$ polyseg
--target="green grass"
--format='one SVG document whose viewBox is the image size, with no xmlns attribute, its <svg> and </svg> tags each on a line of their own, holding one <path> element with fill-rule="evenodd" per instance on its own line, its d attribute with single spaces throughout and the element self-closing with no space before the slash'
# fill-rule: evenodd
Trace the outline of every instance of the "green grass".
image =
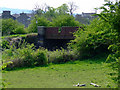
<svg viewBox="0 0 120 90">
<path fill-rule="evenodd" d="M 108 88 L 109 86 L 113 88 L 117 87 L 117 83 L 114 82 L 109 74 L 115 72 L 110 67 L 106 66 L 106 64 L 102 63 L 106 60 L 104 59 L 89 59 L 91 60 L 79 61 L 70 62 L 63 64 L 51 64 L 45 67 L 41 67 L 27 68 L 18 69 L 11 71 L 7 71 L 3 73 L 3 77 L 6 81 L 8 84 L 7 88 L 94 88 L 94 87 L 89 84 L 92 82 L 95 83 L 102 86 L 100 87 L 103 88 Z M 82 84 L 86 84 L 86 86 L 82 87 L 78 87 L 72 86 L 78 83 Z"/>
</svg>

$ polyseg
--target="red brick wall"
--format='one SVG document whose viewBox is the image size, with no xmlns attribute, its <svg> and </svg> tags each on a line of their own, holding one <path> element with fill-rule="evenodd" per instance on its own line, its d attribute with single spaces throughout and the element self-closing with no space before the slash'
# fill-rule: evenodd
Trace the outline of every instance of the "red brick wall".
<svg viewBox="0 0 120 90">
<path fill-rule="evenodd" d="M 58 35 L 58 29 L 60 28 L 56 27 L 46 27 L 45 34 L 45 38 L 48 39 L 55 39 Z"/>
<path fill-rule="evenodd" d="M 73 35 L 73 31 L 74 32 L 78 30 L 78 27 L 63 27 L 61 28 L 61 32 L 57 32 L 59 31 L 59 28 L 57 27 L 46 27 L 45 36 L 46 39 L 74 39 Z"/>
</svg>

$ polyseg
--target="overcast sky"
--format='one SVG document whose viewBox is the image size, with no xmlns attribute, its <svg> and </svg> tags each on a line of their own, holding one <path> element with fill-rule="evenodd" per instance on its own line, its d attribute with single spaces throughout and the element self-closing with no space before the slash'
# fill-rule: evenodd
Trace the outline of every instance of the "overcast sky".
<svg viewBox="0 0 120 90">
<path fill-rule="evenodd" d="M 36 4 L 41 5 L 45 4 L 45 3 L 50 6 L 55 8 L 58 7 L 64 3 L 68 4 L 66 3 L 71 2 L 75 2 L 75 3 L 78 7 L 78 8 L 75 12 L 75 13 L 90 12 L 95 12 L 94 8 L 102 6 L 104 4 L 104 0 L 0 0 L 0 7 L 14 8 L 17 9 L 15 8 L 20 9 L 26 9 L 33 10 L 34 9 Z"/>
</svg>

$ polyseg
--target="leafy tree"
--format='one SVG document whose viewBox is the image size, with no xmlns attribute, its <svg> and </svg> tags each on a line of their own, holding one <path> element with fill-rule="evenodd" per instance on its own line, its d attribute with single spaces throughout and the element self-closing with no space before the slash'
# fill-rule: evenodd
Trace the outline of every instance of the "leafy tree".
<svg viewBox="0 0 120 90">
<path fill-rule="evenodd" d="M 40 17 L 36 15 L 34 19 L 32 20 L 30 25 L 28 27 L 29 32 L 35 32 L 33 33 L 37 32 L 37 26 L 49 26 L 49 21 L 44 17 Z"/>
<path fill-rule="evenodd" d="M 80 26 L 80 24 L 77 20 L 76 22 L 75 19 L 73 16 L 67 15 L 61 15 L 57 17 L 52 20 L 52 25 L 55 26 L 61 27 L 64 26 Z"/>
<path fill-rule="evenodd" d="M 71 48 L 73 48 L 78 54 L 79 52 L 79 54 L 81 58 L 94 56 L 94 55 L 102 53 L 106 51 L 107 51 L 107 47 L 112 43 L 113 43 L 113 37 L 116 37 L 117 33 L 116 32 L 112 32 L 111 25 L 108 23 L 107 23 L 103 20 L 97 18 L 93 20 L 90 25 L 86 26 L 84 29 L 83 31 L 83 29 L 79 29 L 74 35 L 76 38 L 73 40 L 72 40 L 70 44 Z"/>
<path fill-rule="evenodd" d="M 68 5 L 66 4 L 62 4 L 64 5 L 59 6 L 57 9 L 58 14 L 60 15 L 68 13 L 69 9 L 68 11 Z"/>
<path fill-rule="evenodd" d="M 75 38 L 76 36 L 75 40 L 71 41 L 71 47 L 73 47 L 78 52 L 82 55 L 80 56 L 85 56 L 94 55 L 94 52 L 96 55 L 96 51 L 102 50 L 106 50 L 107 48 L 109 49 L 113 49 L 111 50 L 115 53 L 113 54 L 111 54 L 109 58 L 110 60 L 110 57 L 113 58 L 113 59 L 118 61 L 118 59 L 120 56 L 120 28 L 119 30 L 120 24 L 120 5 L 117 1 L 115 4 L 111 2 L 109 2 L 104 5 L 105 6 L 103 6 L 99 8 L 104 10 L 99 14 L 96 14 L 100 17 L 99 18 L 92 21 L 91 24 L 85 27 L 84 30 L 81 30 L 81 29 L 77 32 L 75 34 Z M 103 47 L 104 45 L 105 49 Z"/>
<path fill-rule="evenodd" d="M 21 33 L 25 33 L 24 29 L 24 25 L 19 23 L 18 22 L 18 21 L 11 19 L 2 19 L 2 35 L 8 35 L 18 33 L 15 31 L 18 31 L 18 29 L 24 31 Z"/>
<path fill-rule="evenodd" d="M 106 22 L 107 22 L 111 25 L 113 32 L 116 32 L 117 33 L 116 37 L 112 37 L 112 39 L 113 43 L 110 45 L 109 45 L 108 49 L 112 50 L 114 52 L 108 56 L 107 61 L 112 61 L 113 65 L 114 66 L 118 68 L 118 66 L 120 55 L 120 0 L 119 2 L 115 2 L 115 3 L 108 1 L 110 2 L 107 2 L 104 6 L 99 8 L 99 9 L 103 9 L 103 11 L 99 14 L 97 15 Z M 110 8 L 105 8 L 108 7 Z"/>
<path fill-rule="evenodd" d="M 55 8 L 51 7 L 49 7 L 47 13 L 46 11 L 45 16 L 49 21 L 53 20 L 51 19 L 57 17 L 57 15 L 58 15 Z"/>
</svg>

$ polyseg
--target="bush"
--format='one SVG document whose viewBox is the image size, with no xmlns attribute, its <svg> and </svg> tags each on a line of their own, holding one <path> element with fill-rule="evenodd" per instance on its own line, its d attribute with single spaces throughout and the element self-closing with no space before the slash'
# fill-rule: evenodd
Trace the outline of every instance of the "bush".
<svg viewBox="0 0 120 90">
<path fill-rule="evenodd" d="M 47 65 L 48 63 L 48 59 L 46 55 L 46 51 L 48 50 L 38 49 L 36 50 L 34 46 L 34 44 L 30 44 L 23 42 L 25 43 L 23 43 L 18 47 L 20 48 L 16 48 L 15 45 L 10 46 L 10 49 L 5 49 L 3 52 L 2 58 L 3 60 L 4 65 L 3 69 L 5 68 L 9 69 L 9 68 L 11 69 L 15 67 L 30 67 L 43 65 Z"/>
<path fill-rule="evenodd" d="M 38 35 L 33 33 L 32 34 L 28 34 L 25 39 L 26 42 L 32 44 L 32 43 L 36 44 L 38 40 Z"/>
<path fill-rule="evenodd" d="M 112 29 L 110 24 L 100 19 L 94 19 L 91 23 L 91 24 L 85 27 L 84 30 L 80 29 L 76 32 L 75 32 L 74 36 L 76 37 L 73 41 L 72 39 L 71 43 L 68 45 L 73 49 L 78 53 L 79 53 L 79 54 L 81 58 L 85 58 L 93 56 L 97 54 L 103 53 L 104 52 L 109 50 L 107 49 L 109 45 L 113 43 L 113 37 L 115 41 L 117 34 L 117 33 L 112 30 L 114 29 Z"/>
<path fill-rule="evenodd" d="M 55 63 L 64 63 L 69 61 L 76 60 L 77 59 L 77 55 L 73 52 L 75 51 L 68 51 L 63 49 L 61 50 L 56 49 L 58 50 L 54 51 L 49 51 L 48 54 L 49 63 L 52 63 L 50 62 Z"/>
<path fill-rule="evenodd" d="M 18 33 L 16 32 L 20 33 L 21 31 L 19 30 L 23 30 L 22 31 L 23 34 L 24 25 L 23 25 L 19 23 L 18 22 L 18 21 L 11 19 L 2 19 L 2 35 L 8 35 Z M 20 32 L 18 32 L 18 31 L 19 31 Z"/>
<path fill-rule="evenodd" d="M 16 34 L 26 34 L 28 32 L 24 30 L 24 26 L 20 26 L 18 27 L 13 31 L 15 35 Z"/>
<path fill-rule="evenodd" d="M 34 51 L 33 48 L 34 50 L 34 46 L 35 45 L 31 44 L 32 45 L 24 43 L 21 45 L 22 46 L 17 49 L 13 44 L 10 48 L 11 49 L 7 49 L 3 51 L 3 56 L 2 54 L 4 62 L 5 63 L 9 61 L 10 61 L 14 62 L 12 63 L 7 66 L 12 68 L 15 67 L 29 67 L 34 65 L 34 60 L 32 56 L 32 55 Z"/>
<path fill-rule="evenodd" d="M 35 65 L 38 66 L 43 65 L 47 65 L 48 63 L 48 59 L 46 55 L 46 51 L 44 50 L 36 49 L 38 50 L 34 53 Z"/>
<path fill-rule="evenodd" d="M 9 42 L 7 40 L 3 40 L 1 45 L 2 47 L 2 49 L 8 49 L 9 47 Z"/>
</svg>

